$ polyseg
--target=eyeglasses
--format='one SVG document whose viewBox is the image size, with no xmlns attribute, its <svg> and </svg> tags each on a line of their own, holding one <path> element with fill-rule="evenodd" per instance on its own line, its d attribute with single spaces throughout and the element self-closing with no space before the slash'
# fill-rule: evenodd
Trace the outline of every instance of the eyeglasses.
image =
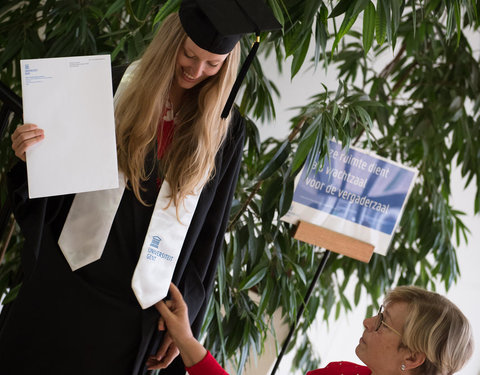
<svg viewBox="0 0 480 375">
<path fill-rule="evenodd" d="M 384 319 L 384 315 L 383 310 L 384 312 L 384 307 L 385 306 L 381 305 L 376 319 L 376 326 L 375 331 L 378 331 L 381 326 L 383 325 L 390 329 L 392 331 L 399 336 L 402 337 L 402 334 L 400 333 L 395 329 L 386 323 L 385 323 Z"/>
</svg>

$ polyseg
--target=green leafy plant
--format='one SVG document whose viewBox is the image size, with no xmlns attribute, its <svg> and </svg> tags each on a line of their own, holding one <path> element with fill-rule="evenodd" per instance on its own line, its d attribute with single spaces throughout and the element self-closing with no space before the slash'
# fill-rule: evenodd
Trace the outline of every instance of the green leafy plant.
<svg viewBox="0 0 480 375">
<path fill-rule="evenodd" d="M 323 252 L 292 239 L 290 226 L 278 219 L 288 210 L 293 196 L 293 181 L 311 148 L 327 156 L 327 140 L 334 138 L 344 144 L 368 148 L 383 156 L 417 168 L 419 176 L 386 257 L 374 255 L 368 265 L 333 253 L 299 323 L 298 338 L 319 314 L 326 320 L 352 308 L 364 293 L 371 302 L 366 313 L 371 314 L 386 289 L 398 284 L 414 284 L 433 289 L 439 280 L 449 287 L 460 277 L 455 250 L 461 238 L 468 238 L 468 230 L 462 222 L 462 214 L 450 205 L 450 174 L 453 164 L 458 163 L 467 182 L 480 186 L 480 82 L 479 61 L 475 57 L 464 32 L 479 32 L 479 0 L 339 0 L 267 0 L 277 18 L 284 26 L 283 31 L 264 35 L 260 54 L 275 55 L 279 71 L 288 72 L 293 80 L 302 67 L 311 66 L 318 70 L 332 65 L 338 69 L 339 89 L 325 87 L 299 108 L 291 123 L 291 131 L 286 139 L 269 138 L 261 143 L 256 121 L 272 119 L 275 115 L 272 95 L 282 95 L 262 70 L 262 64 L 256 58 L 246 78 L 243 95 L 238 100 L 240 110 L 247 118 L 247 135 L 243 162 L 215 287 L 203 328 L 206 345 L 222 363 L 231 362 L 241 371 L 251 348 L 261 353 L 264 340 L 272 330 L 271 315 L 280 308 L 288 324 L 293 322 Z M 178 7 L 180 0 L 161 2 L 132 0 L 102 1 L 55 1 L 49 0 L 22 2 L 6 0 L 0 8 L 0 69 L 2 82 L 20 94 L 18 59 L 82 54 L 111 53 L 114 65 L 129 62 L 139 56 L 154 33 L 156 24 Z M 22 238 L 15 228 L 0 269 L 0 286 L 3 296 L 14 297 Z M 0 200 L 5 203 L 5 173 L 12 160 L 9 137 L 5 135 L 0 144 Z M 300 342 L 295 364 L 302 368 L 314 368 L 317 360 L 307 355 L 311 343 Z M 346 293 L 346 286 L 353 277 L 357 280 L 353 297 Z M 381 67 L 377 65 L 386 51 L 393 57 Z M 478 189 L 473 205 L 477 214 L 480 210 L 480 193 Z M 250 40 L 243 40 L 242 48 L 245 57 Z M 20 120 L 15 118 L 9 132 Z"/>
</svg>

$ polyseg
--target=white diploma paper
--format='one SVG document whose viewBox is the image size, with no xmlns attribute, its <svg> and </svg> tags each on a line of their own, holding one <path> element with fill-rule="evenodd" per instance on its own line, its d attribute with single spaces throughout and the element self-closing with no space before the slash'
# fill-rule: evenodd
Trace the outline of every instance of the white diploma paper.
<svg viewBox="0 0 480 375">
<path fill-rule="evenodd" d="M 44 130 L 45 136 L 44 140 L 28 149 L 26 153 L 29 196 L 33 198 L 114 188 L 118 187 L 118 176 L 110 56 L 106 55 L 21 60 L 21 70 L 24 118 L 24 123 L 34 123 Z"/>
</svg>

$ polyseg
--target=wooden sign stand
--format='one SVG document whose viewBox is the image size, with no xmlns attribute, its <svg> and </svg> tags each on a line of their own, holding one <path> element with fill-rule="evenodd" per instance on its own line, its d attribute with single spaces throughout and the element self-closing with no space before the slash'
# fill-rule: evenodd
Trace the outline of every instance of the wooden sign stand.
<svg viewBox="0 0 480 375">
<path fill-rule="evenodd" d="M 366 263 L 370 261 L 375 246 L 354 238 L 318 226 L 304 221 L 300 221 L 297 227 L 293 237 L 298 240 L 312 244 L 349 257 Z"/>
<path fill-rule="evenodd" d="M 295 239 L 315 245 L 326 249 L 322 259 L 304 297 L 304 303 L 298 308 L 296 319 L 293 323 L 287 336 L 284 342 L 280 353 L 276 361 L 272 370 L 271 375 L 275 375 L 281 361 L 288 347 L 296 327 L 302 316 L 305 308 L 313 291 L 315 285 L 326 264 L 331 251 L 335 252 L 366 263 L 370 261 L 374 249 L 373 245 L 339 233 L 318 226 L 304 221 L 300 221 L 293 236 Z"/>
</svg>

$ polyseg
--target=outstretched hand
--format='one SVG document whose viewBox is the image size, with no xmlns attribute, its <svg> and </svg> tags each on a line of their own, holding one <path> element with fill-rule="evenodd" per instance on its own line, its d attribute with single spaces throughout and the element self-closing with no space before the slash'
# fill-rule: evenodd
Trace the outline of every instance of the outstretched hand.
<svg viewBox="0 0 480 375">
<path fill-rule="evenodd" d="M 159 330 L 167 330 L 166 335 L 168 335 L 179 350 L 185 365 L 189 367 L 201 361 L 207 353 L 206 349 L 196 340 L 191 330 L 188 314 L 188 308 L 178 288 L 171 282 L 170 287 L 171 300 L 165 301 L 160 301 L 155 305 L 161 316 L 158 325 Z"/>
<path fill-rule="evenodd" d="M 171 299 L 167 301 L 160 301 L 155 305 L 161 316 L 158 325 L 158 329 L 162 331 L 167 329 L 172 338 L 177 345 L 180 342 L 193 338 L 193 334 L 191 330 L 188 315 L 188 308 L 178 288 L 172 283 L 171 283 L 169 288 Z"/>
<path fill-rule="evenodd" d="M 164 336 L 163 340 L 157 352 L 154 356 L 150 356 L 147 361 L 147 366 L 149 370 L 163 369 L 169 366 L 172 362 L 179 354 L 179 350 L 168 333 L 168 331 Z"/>
</svg>

